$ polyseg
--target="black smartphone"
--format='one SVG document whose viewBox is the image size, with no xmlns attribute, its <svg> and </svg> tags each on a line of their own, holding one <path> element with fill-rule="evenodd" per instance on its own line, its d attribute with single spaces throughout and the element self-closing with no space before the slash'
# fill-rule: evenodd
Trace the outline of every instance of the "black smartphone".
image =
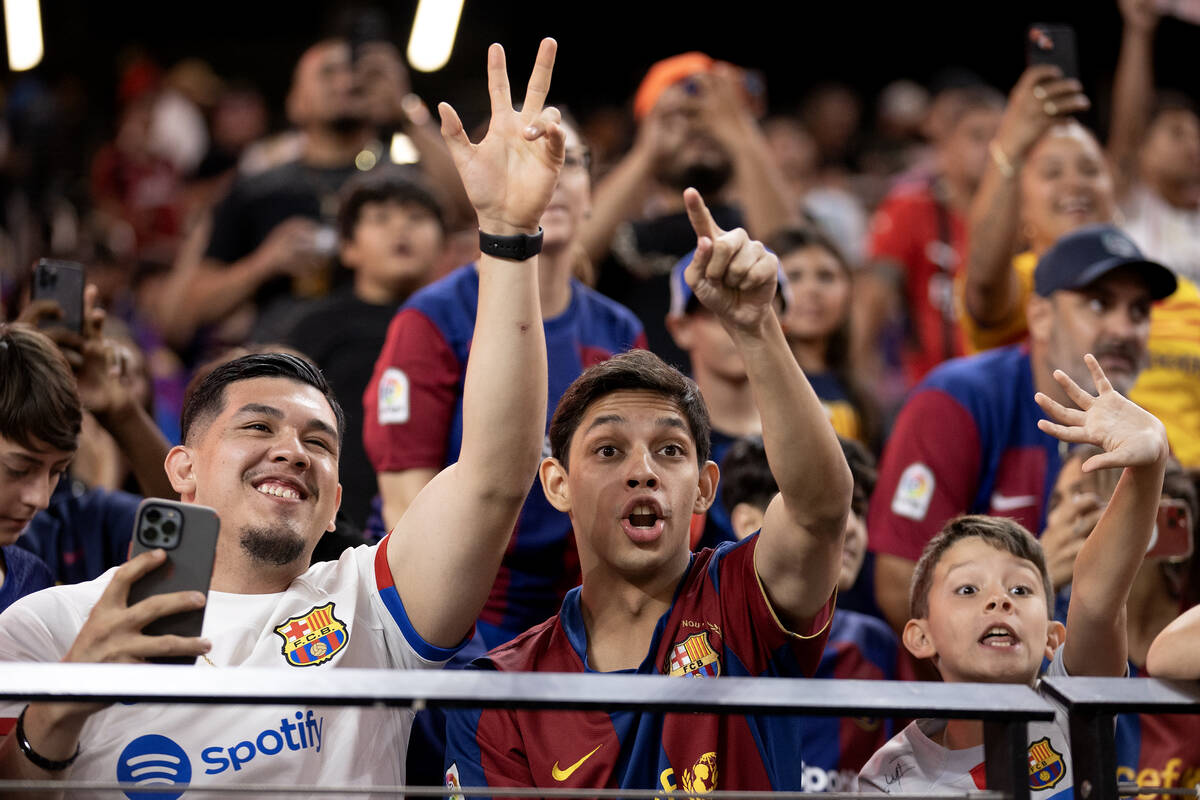
<svg viewBox="0 0 1200 800">
<path fill-rule="evenodd" d="M 31 296 L 33 300 L 49 299 L 56 301 L 62 310 L 62 317 L 57 320 L 50 320 L 44 323 L 43 327 L 64 327 L 79 334 L 83 333 L 83 298 L 85 278 L 83 265 L 76 262 L 46 259 L 41 259 L 36 265 Z"/>
<path fill-rule="evenodd" d="M 154 595 L 189 590 L 207 594 L 210 583 L 220 522 L 215 511 L 207 507 L 148 497 L 140 504 L 136 518 L 130 557 L 159 547 L 166 551 L 166 562 L 131 585 L 128 600 L 129 605 Z M 187 637 L 201 636 L 205 609 L 201 608 L 158 618 L 144 627 L 143 632 L 149 635 L 171 634 Z M 196 658 L 189 656 L 173 656 L 148 659 L 158 663 L 193 664 Z"/>
<path fill-rule="evenodd" d="M 1079 79 L 1080 75 L 1078 63 L 1075 32 L 1071 26 L 1060 24 L 1034 23 L 1028 29 L 1026 42 L 1027 52 L 1027 66 L 1046 64 L 1057 66 L 1065 78 Z"/>
<path fill-rule="evenodd" d="M 1189 509 L 1185 501 L 1173 499 L 1162 499 L 1156 519 L 1155 531 L 1147 550 L 1146 558 L 1157 558 L 1175 562 L 1183 561 L 1192 555 L 1193 545 L 1192 522 Z"/>
</svg>

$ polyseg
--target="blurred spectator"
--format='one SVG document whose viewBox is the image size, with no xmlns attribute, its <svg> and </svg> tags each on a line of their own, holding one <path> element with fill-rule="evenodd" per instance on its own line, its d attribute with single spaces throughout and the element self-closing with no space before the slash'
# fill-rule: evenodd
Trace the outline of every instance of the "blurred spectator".
<svg viewBox="0 0 1200 800">
<path fill-rule="evenodd" d="M 660 61 L 647 72 L 633 100 L 638 129 L 633 147 L 597 186 L 592 211 L 580 239 L 592 262 L 599 265 L 598 289 L 632 309 L 645 326 L 649 347 L 670 362 L 686 365 L 686 357 L 674 344 L 665 327 L 670 270 L 681 256 L 695 248 L 695 236 L 682 207 L 681 191 L 691 185 L 712 201 L 715 220 L 725 230 L 744 225 L 753 237 L 765 238 L 797 217 L 769 147 L 752 112 L 752 92 L 760 88 L 744 71 L 694 51 Z"/>
<path fill-rule="evenodd" d="M 857 268 L 863 261 L 867 228 L 867 216 L 862 204 L 854 194 L 835 183 L 824 182 L 818 166 L 816 145 L 811 135 L 804 128 L 798 119 L 780 116 L 769 119 L 764 123 L 764 133 L 799 214 L 813 219 L 827 232 L 848 259 L 851 266 Z"/>
<path fill-rule="evenodd" d="M 1083 371 L 1083 354 L 1094 353 L 1116 390 L 1127 395 L 1145 364 L 1151 301 L 1171 294 L 1177 281 L 1168 269 L 1144 258 L 1130 239 L 1113 226 L 1091 226 L 1064 237 L 1041 258 L 1035 275 L 1036 295 L 1029 300 L 1030 340 L 1028 347 L 1014 345 L 945 363 L 929 373 L 902 408 L 881 460 L 880 476 L 868 526 L 876 559 L 876 595 L 886 618 L 898 632 L 908 620 L 908 588 L 915 561 L 946 520 L 963 513 L 1012 517 L 1033 532 L 1045 529 L 1046 502 L 1062 461 L 1057 440 L 1036 426 L 1043 414 L 1033 398 L 1035 389 L 1066 404 L 1070 402 L 1052 374 L 1059 368 L 1087 388 L 1091 378 Z"/>
<path fill-rule="evenodd" d="M 932 103 L 939 120 L 931 171 L 906 175 L 895 185 L 872 218 L 868 250 L 869 268 L 861 273 L 856 316 L 859 359 L 881 370 L 881 340 L 890 323 L 905 330 L 902 358 L 906 388 L 915 384 L 936 364 L 964 353 L 954 307 L 953 281 L 966 256 L 966 215 L 988 160 L 987 148 L 997 129 L 1004 106 L 1004 97 L 987 86 L 946 89 Z"/>
<path fill-rule="evenodd" d="M 793 353 L 828 413 L 831 423 L 838 434 L 877 449 L 880 443 L 879 411 L 863 382 L 851 348 L 851 324 L 852 276 L 848 264 L 833 243 L 818 230 L 810 228 L 788 228 L 776 235 L 769 243 L 780 260 L 793 299 L 781 321 Z"/>
<path fill-rule="evenodd" d="M 223 319 L 251 298 L 258 310 L 252 338 L 273 341 L 293 323 L 300 301 L 326 295 L 334 286 L 332 259 L 337 244 L 336 223 L 338 190 L 355 173 L 369 169 L 386 157 L 377 137 L 385 124 L 406 130 L 421 156 L 422 166 L 458 210 L 466 200 L 452 163 L 423 105 L 404 102 L 410 96 L 407 74 L 393 45 L 381 42 L 370 43 L 353 59 L 348 42 L 331 38 L 311 46 L 298 61 L 287 102 L 288 118 L 303 133 L 301 158 L 257 174 L 241 176 L 214 212 L 210 237 L 201 260 L 179 263 L 172 283 L 188 289 L 171 293 L 177 300 L 160 312 L 175 341 L 187 341 L 196 327 Z M 466 218 L 470 212 L 458 212 L 458 218 Z"/>
<path fill-rule="evenodd" d="M 1154 54 L 1153 39 L 1163 4 L 1150 0 L 1119 0 L 1124 26 L 1114 85 L 1112 119 L 1107 151 L 1113 166 L 1125 228 L 1148 256 L 1159 259 L 1193 282 L 1200 281 L 1200 121 L 1194 101 L 1179 92 L 1156 91 L 1153 68 Z"/>
<path fill-rule="evenodd" d="M 957 287 L 963 330 L 970 349 L 976 350 L 1019 341 L 1027 332 L 1025 309 L 1033 288 L 1036 260 L 1063 235 L 1085 224 L 1113 221 L 1116 211 L 1115 185 L 1099 144 L 1087 129 L 1066 117 L 1089 106 L 1078 81 L 1059 78 L 1056 68 L 1043 66 L 1028 68 L 1013 89 L 970 213 L 968 262 Z M 1176 293 L 1154 307 L 1149 344 L 1150 360 L 1130 398 L 1164 422 L 1174 453 L 1187 468 L 1200 467 L 1200 340 L 1194 332 L 1200 321 L 1200 290 L 1195 283 L 1181 277 Z"/>
<path fill-rule="evenodd" d="M 430 277 L 446 240 L 443 213 L 435 197 L 427 188 L 391 170 L 376 170 L 347 182 L 338 218 L 340 262 L 354 272 L 354 284 L 311 304 L 284 337 L 284 342 L 307 355 L 321 369 L 343 407 L 347 426 L 338 463 L 343 487 L 341 510 L 361 529 L 366 528 L 371 502 L 378 493 L 374 469 L 369 461 L 363 443 L 363 395 L 370 381 L 376 360 L 386 341 L 388 328 L 399 306 Z"/>
<path fill-rule="evenodd" d="M 814 678 L 897 680 L 898 637 L 878 618 L 846 608 L 843 601 L 856 584 L 867 553 L 866 515 L 868 502 L 876 477 L 873 459 L 858 443 L 843 438 L 839 439 L 854 477 L 854 491 L 843 544 L 842 566 L 838 581 L 839 607 Z M 796 729 L 803 734 L 795 752 L 802 754 L 805 762 L 804 791 L 854 791 L 858 772 L 872 754 L 891 737 L 891 725 L 877 718 L 806 717 L 796 722 Z M 726 507 L 730 509 L 735 536 L 739 541 L 761 528 L 767 505 L 779 491 L 767 461 L 761 438 L 752 436 L 736 440 L 721 462 L 721 496 Z"/>
<path fill-rule="evenodd" d="M 221 91 L 221 81 L 206 62 L 193 58 L 180 61 L 163 76 L 162 85 L 153 109 L 149 135 L 151 150 L 170 161 L 180 175 L 188 176 L 194 171 L 209 148 L 210 143 L 206 113 L 214 106 Z"/>
<path fill-rule="evenodd" d="M 812 90 L 801 103 L 800 115 L 807 129 L 812 135 L 816 144 L 820 169 L 845 174 L 857 169 L 858 148 L 862 114 L 862 103 L 857 93 L 841 83 L 825 83 Z"/>
</svg>

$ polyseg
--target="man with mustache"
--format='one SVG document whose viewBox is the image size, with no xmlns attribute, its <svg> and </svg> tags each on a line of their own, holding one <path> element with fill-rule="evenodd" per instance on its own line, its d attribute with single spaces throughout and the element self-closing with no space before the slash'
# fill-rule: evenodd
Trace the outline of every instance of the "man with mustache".
<svg viewBox="0 0 1200 800">
<path fill-rule="evenodd" d="M 923 547 L 947 520 L 962 513 L 983 513 L 1014 518 L 1032 532 L 1046 529 L 1046 504 L 1062 461 L 1057 440 L 1038 430 L 1037 421 L 1044 416 L 1032 399 L 1036 390 L 1065 403 L 1065 395 L 1051 375 L 1059 368 L 1090 390 L 1091 378 L 1082 366 L 1084 353 L 1093 353 L 1117 390 L 1126 395 L 1146 363 L 1150 304 L 1173 293 L 1177 284 L 1172 271 L 1146 258 L 1128 236 L 1112 225 L 1092 225 L 1063 236 L 1039 259 L 1034 276 L 1034 293 L 1026 307 L 1030 336 L 1027 342 L 948 362 L 929 374 L 902 408 L 880 464 L 880 474 L 868 523 L 871 550 L 876 552 L 876 589 L 879 606 L 897 631 L 906 623 L 909 581 Z"/>
</svg>

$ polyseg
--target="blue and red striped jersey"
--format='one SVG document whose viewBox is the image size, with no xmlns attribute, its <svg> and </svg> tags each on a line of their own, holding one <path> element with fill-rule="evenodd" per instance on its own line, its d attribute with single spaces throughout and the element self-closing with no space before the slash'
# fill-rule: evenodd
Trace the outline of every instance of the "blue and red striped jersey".
<svg viewBox="0 0 1200 800">
<path fill-rule="evenodd" d="M 1200 714 L 1121 714 L 1116 717 L 1115 739 L 1118 781 L 1135 781 L 1142 786 L 1192 787 L 1200 782 Z M 1130 662 L 1130 677 L 1149 677 L 1147 673 Z M 1146 792 L 1142 797 L 1149 797 L 1152 792 Z"/>
<path fill-rule="evenodd" d="M 462 441 L 464 380 L 478 303 L 478 273 L 471 263 L 416 292 L 394 317 L 364 396 L 364 445 L 377 472 L 398 472 L 415 468 L 441 468 L 458 460 Z M 536 479 L 520 515 L 491 594 L 480 617 L 480 630 L 489 647 L 503 642 L 554 615 L 566 591 L 580 582 L 570 521 L 547 502 Z M 584 369 L 628 349 L 646 346 L 641 325 L 629 310 L 572 279 L 570 304 L 562 314 L 544 321 L 548 361 L 547 427 L 560 396 Z"/>
<path fill-rule="evenodd" d="M 882 457 L 868 522 L 871 550 L 917 561 L 925 545 L 950 518 L 967 512 L 1014 518 L 1037 536 L 1043 530 L 1048 500 L 1061 465 L 1059 440 L 1039 430 L 1036 422 L 1045 416 L 1033 399 L 1035 390 L 1028 349 L 1019 344 L 945 362 L 929 374 L 902 408 Z"/>
<path fill-rule="evenodd" d="M 447 785 L 635 788 L 640 790 L 793 789 L 801 787 L 800 719 L 778 716 L 488 709 L 451 711 L 447 715 Z M 832 598 L 803 635 L 786 631 L 770 608 L 753 565 L 757 534 L 747 539 L 694 553 L 669 608 L 657 625 L 644 662 L 633 673 L 698 678 L 729 676 L 811 677 L 817 666 L 828 632 L 833 606 Z M 476 662 L 475 667 L 504 671 L 592 672 L 587 663 L 587 640 L 578 588 L 569 592 L 558 615 Z"/>
</svg>

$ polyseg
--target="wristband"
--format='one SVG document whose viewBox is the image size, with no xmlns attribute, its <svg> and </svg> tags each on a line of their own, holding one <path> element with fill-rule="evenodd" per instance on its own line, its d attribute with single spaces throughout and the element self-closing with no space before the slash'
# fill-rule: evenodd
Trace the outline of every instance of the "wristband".
<svg viewBox="0 0 1200 800">
<path fill-rule="evenodd" d="M 74 753 L 68 758 L 64 760 L 51 760 L 37 753 L 27 738 L 24 726 L 24 718 L 28 705 L 22 711 L 17 720 L 15 730 L 15 734 L 18 746 L 23 755 L 33 764 L 43 770 L 51 772 L 56 772 L 64 770 L 73 764 L 80 754 L 80 748 L 78 744 Z"/>
<path fill-rule="evenodd" d="M 479 244 L 481 253 L 498 258 L 519 261 L 526 260 L 541 252 L 543 239 L 543 230 L 539 227 L 537 233 L 533 235 L 520 234 L 504 236 L 489 234 L 479 230 Z"/>
<path fill-rule="evenodd" d="M 1009 179 L 1013 178 L 1016 170 L 1006 154 L 997 142 L 994 140 L 989 143 L 988 149 L 990 156 L 997 168 L 1004 178 Z"/>
</svg>

